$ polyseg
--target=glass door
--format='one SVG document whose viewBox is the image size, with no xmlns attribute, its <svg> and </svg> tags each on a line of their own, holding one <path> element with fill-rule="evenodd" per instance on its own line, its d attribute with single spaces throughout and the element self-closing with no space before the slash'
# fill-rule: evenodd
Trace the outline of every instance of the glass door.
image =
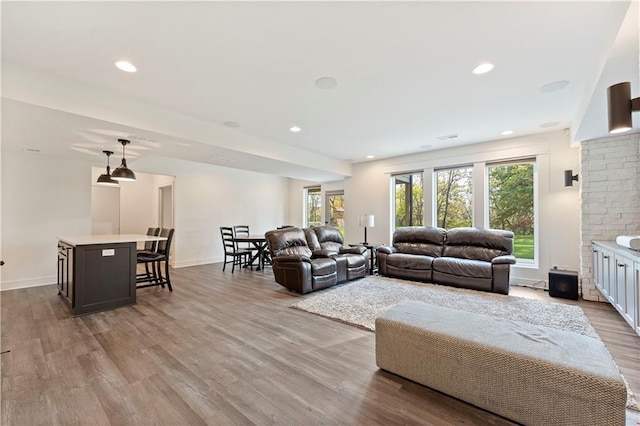
<svg viewBox="0 0 640 426">
<path fill-rule="evenodd" d="M 325 194 L 325 204 L 326 208 L 325 213 L 325 224 L 338 228 L 344 237 L 344 191 L 327 191 Z"/>
</svg>

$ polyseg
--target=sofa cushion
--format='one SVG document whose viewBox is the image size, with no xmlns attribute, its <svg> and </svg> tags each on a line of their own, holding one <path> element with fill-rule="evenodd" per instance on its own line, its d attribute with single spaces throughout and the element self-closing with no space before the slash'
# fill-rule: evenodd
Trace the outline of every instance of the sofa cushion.
<svg viewBox="0 0 640 426">
<path fill-rule="evenodd" d="M 489 262 L 497 256 L 508 255 L 512 254 L 513 250 L 513 240 L 514 234 L 510 231 L 475 228 L 455 228 L 448 231 L 444 248 L 441 256 L 478 260 Z"/>
<path fill-rule="evenodd" d="M 433 270 L 436 271 L 463 277 L 486 278 L 492 278 L 492 268 L 491 263 L 483 261 L 467 259 L 447 257 L 433 258 Z"/>
<path fill-rule="evenodd" d="M 339 253 L 344 244 L 342 235 L 338 229 L 334 227 L 330 226 L 319 226 L 311 228 L 314 233 L 316 234 L 318 242 L 323 250 Z"/>
<path fill-rule="evenodd" d="M 425 255 L 433 257 L 441 256 L 446 233 L 446 229 L 434 227 L 425 227 L 413 226 L 411 227 L 404 227 L 396 229 L 393 236 L 393 245 L 399 252 L 409 254 Z"/>
<path fill-rule="evenodd" d="M 284 229 L 270 231 L 265 234 L 268 246 L 272 256 L 273 257 L 281 255 L 298 255 L 306 257 L 311 257 L 312 253 L 307 244 L 305 233 L 299 228 L 288 228 Z"/>
<path fill-rule="evenodd" d="M 337 269 L 335 260 L 331 258 L 317 258 L 311 260 L 311 270 L 313 276 L 327 275 L 335 273 Z"/>
<path fill-rule="evenodd" d="M 323 249 L 322 248 L 318 240 L 316 233 L 310 228 L 303 228 L 307 242 L 307 244 L 312 252 L 320 251 Z"/>
<path fill-rule="evenodd" d="M 386 264 L 389 267 L 393 267 L 401 269 L 430 270 L 432 269 L 432 263 L 434 258 L 429 256 L 403 253 L 395 253 L 387 255 Z"/>
</svg>

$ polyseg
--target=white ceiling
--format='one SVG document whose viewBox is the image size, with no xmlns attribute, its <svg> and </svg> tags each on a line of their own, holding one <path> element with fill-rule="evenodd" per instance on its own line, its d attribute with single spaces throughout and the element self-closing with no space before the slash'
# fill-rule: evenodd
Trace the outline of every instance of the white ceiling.
<svg viewBox="0 0 640 426">
<path fill-rule="evenodd" d="M 329 180 L 350 174 L 350 163 L 367 161 L 366 155 L 382 158 L 504 138 L 500 132 L 514 130 L 513 137 L 567 128 L 582 139 L 606 136 L 606 86 L 621 81 L 632 81 L 632 91 L 638 91 L 638 10 L 625 20 L 630 3 L 623 1 L 551 2 L 23 2 L 4 2 L 2 8 L 2 86 L 3 149 L 37 149 L 41 154 L 91 159 L 103 165 L 102 149 L 120 152 L 117 137 L 129 137 L 131 156 L 165 156 L 315 180 Z M 316 88 L 313 81 L 330 75 L 339 83 L 332 91 Z M 472 75 L 472 68 L 486 60 L 495 64 L 495 70 L 485 75 Z M 138 66 L 138 73 L 123 73 L 113 63 L 124 58 Z M 542 86 L 557 81 L 570 82 L 562 91 L 542 92 Z M 298 124 L 303 131 L 293 134 L 287 129 Z M 237 122 L 240 128 L 225 127 L 227 121 Z M 438 140 L 445 135 L 458 135 L 454 139 Z"/>
</svg>

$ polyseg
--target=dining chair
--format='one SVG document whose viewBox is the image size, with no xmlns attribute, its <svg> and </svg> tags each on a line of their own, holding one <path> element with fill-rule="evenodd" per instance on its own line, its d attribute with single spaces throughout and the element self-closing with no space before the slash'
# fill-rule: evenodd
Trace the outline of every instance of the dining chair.
<svg viewBox="0 0 640 426">
<path fill-rule="evenodd" d="M 236 237 L 243 237 L 241 236 L 248 237 L 250 234 L 250 230 L 248 225 L 235 225 L 233 228 L 234 239 Z M 251 253 L 250 260 L 253 256 L 258 249 L 251 243 L 236 242 L 236 249 L 243 250 L 249 250 Z M 244 266 L 249 266 L 246 262 Z"/>
<path fill-rule="evenodd" d="M 137 288 L 142 288 L 159 285 L 164 288 L 165 283 L 172 292 L 172 287 L 169 272 L 169 261 L 171 246 L 175 231 L 175 228 L 163 228 L 159 235 L 160 237 L 164 237 L 167 239 L 158 242 L 155 252 L 143 253 L 137 254 L 137 264 L 145 264 L 145 274 L 138 274 L 136 277 L 136 283 L 148 283 L 143 285 L 137 286 Z M 164 267 L 165 273 L 163 277 L 161 263 L 164 262 Z M 148 268 L 151 263 L 151 273 Z"/>
<path fill-rule="evenodd" d="M 252 255 L 252 251 L 248 249 L 239 249 L 234 239 L 234 231 L 232 227 L 220 227 L 220 229 L 224 250 L 224 257 L 223 272 L 225 269 L 227 263 L 232 263 L 232 273 L 234 272 L 236 264 L 237 265 L 242 267 L 244 259 L 244 264 L 248 264 L 249 260 Z M 231 261 L 226 260 L 231 257 Z"/>
</svg>

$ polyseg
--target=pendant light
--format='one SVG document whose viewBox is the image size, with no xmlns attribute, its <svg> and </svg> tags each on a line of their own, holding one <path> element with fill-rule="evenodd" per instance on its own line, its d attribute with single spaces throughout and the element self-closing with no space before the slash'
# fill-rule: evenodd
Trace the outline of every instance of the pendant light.
<svg viewBox="0 0 640 426">
<path fill-rule="evenodd" d="M 110 172 L 109 158 L 113 153 L 113 151 L 108 151 L 106 150 L 102 152 L 107 155 L 107 162 L 106 173 L 99 176 L 97 180 L 97 184 L 105 186 L 119 186 L 119 182 L 113 179 Z"/>
<path fill-rule="evenodd" d="M 127 167 L 125 155 L 125 146 L 131 142 L 125 139 L 118 139 L 118 142 L 122 144 L 123 148 L 123 156 L 121 164 L 118 168 L 115 169 L 112 175 L 112 178 L 118 181 L 135 181 L 136 179 L 134 172 Z"/>
</svg>

